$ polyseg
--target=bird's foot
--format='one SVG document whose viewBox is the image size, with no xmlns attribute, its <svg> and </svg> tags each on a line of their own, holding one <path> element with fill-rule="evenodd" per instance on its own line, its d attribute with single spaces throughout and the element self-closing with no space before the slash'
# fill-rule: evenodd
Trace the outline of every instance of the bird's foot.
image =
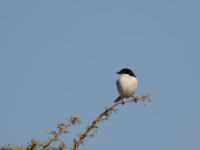
<svg viewBox="0 0 200 150">
<path fill-rule="evenodd" d="M 138 98 L 134 96 L 131 97 L 133 97 L 133 100 L 136 104 L 138 100 Z"/>
</svg>

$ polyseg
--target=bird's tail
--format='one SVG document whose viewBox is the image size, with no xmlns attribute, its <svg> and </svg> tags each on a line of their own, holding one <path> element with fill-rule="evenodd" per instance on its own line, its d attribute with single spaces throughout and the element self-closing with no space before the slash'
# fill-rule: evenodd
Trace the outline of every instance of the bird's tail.
<svg viewBox="0 0 200 150">
<path fill-rule="evenodd" d="M 114 102 L 119 102 L 122 98 L 120 95 Z"/>
</svg>

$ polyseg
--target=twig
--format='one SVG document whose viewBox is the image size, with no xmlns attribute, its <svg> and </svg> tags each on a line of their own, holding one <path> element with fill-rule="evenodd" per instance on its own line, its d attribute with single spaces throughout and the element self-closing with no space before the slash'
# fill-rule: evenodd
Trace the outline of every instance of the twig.
<svg viewBox="0 0 200 150">
<path fill-rule="evenodd" d="M 34 150 L 37 145 L 37 141 L 33 139 L 32 138 L 30 148 L 28 147 L 25 149 L 30 150 Z"/>
</svg>

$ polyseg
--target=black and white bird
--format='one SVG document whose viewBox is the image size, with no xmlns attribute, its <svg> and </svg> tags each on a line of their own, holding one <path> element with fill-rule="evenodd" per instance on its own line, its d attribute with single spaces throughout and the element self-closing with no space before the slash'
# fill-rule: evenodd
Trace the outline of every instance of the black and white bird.
<svg viewBox="0 0 200 150">
<path fill-rule="evenodd" d="M 138 85 L 138 81 L 135 74 L 134 75 L 133 71 L 127 68 L 125 68 L 116 73 L 120 75 L 120 76 L 116 83 L 117 85 L 117 90 L 118 88 L 119 97 L 113 102 L 118 102 L 124 98 L 128 98 L 132 96 L 134 95 L 132 94 L 134 94 L 136 90 Z"/>
</svg>

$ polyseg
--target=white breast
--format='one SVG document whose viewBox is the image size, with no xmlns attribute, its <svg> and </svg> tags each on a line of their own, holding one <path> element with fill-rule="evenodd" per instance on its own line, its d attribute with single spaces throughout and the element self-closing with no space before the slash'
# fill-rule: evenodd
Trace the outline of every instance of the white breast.
<svg viewBox="0 0 200 150">
<path fill-rule="evenodd" d="M 120 77 L 120 78 L 117 82 L 117 88 L 120 95 L 122 97 L 128 98 L 132 96 L 135 92 L 137 88 L 138 83 L 137 78 L 130 76 L 126 74 L 122 74 Z"/>
</svg>

